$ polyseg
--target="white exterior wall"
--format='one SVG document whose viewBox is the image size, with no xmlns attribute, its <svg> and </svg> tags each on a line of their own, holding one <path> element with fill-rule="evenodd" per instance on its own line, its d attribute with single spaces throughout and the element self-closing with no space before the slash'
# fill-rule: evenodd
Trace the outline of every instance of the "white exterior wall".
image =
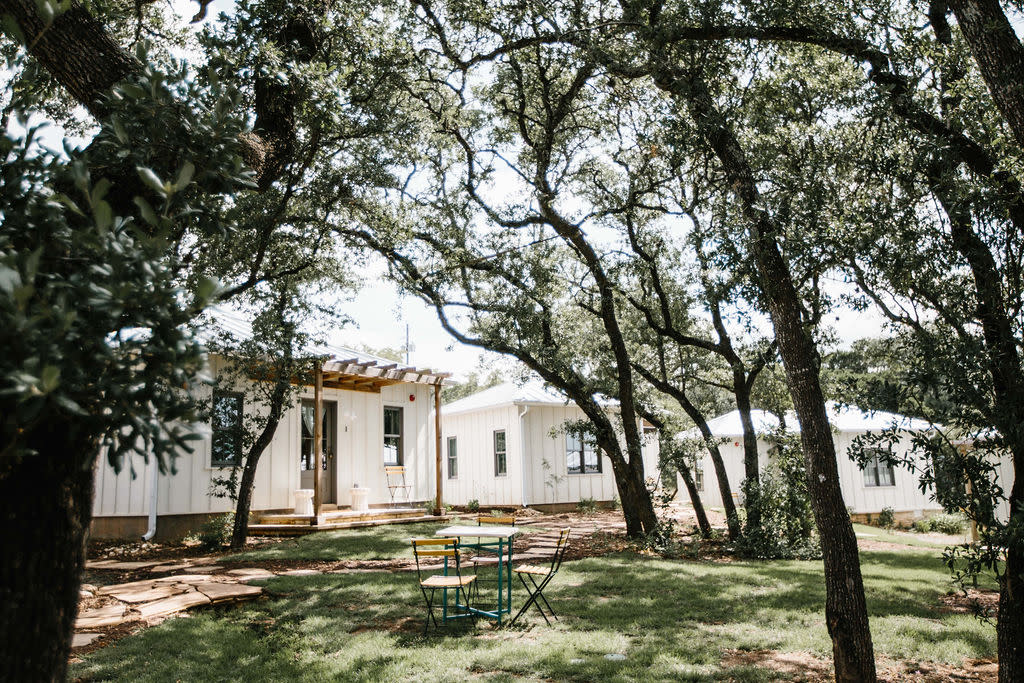
<svg viewBox="0 0 1024 683">
<path fill-rule="evenodd" d="M 403 462 L 407 468 L 407 483 L 412 484 L 411 499 L 415 502 L 434 498 L 433 386 L 414 384 L 400 384 L 385 387 L 378 393 L 324 388 L 323 400 L 337 402 L 337 452 L 335 470 L 337 481 L 337 503 L 342 506 L 350 505 L 350 489 L 354 483 L 370 488 L 369 504 L 391 503 L 383 470 L 383 409 L 385 405 L 403 407 Z M 294 506 L 294 490 L 300 487 L 299 461 L 301 429 L 299 399 L 313 397 L 312 387 L 306 387 L 294 404 L 283 416 L 273 440 L 261 457 L 255 478 L 252 511 L 290 509 Z M 203 440 L 192 442 L 194 453 L 181 453 L 175 461 L 176 472 L 159 476 L 158 515 L 228 512 L 233 509 L 230 499 L 209 496 L 211 479 L 229 470 L 210 466 L 210 430 Z M 150 471 L 154 464 L 144 464 L 140 455 L 129 459 L 137 474 L 133 479 L 129 462 L 118 475 L 101 457 L 97 466 L 93 513 L 95 517 L 149 515 Z M 247 400 L 244 410 L 251 415 L 253 406 Z M 198 396 L 209 397 L 210 389 L 205 387 Z"/>
<path fill-rule="evenodd" d="M 842 432 L 834 435 L 841 488 L 845 505 L 856 513 L 880 513 L 884 507 L 890 507 L 897 512 L 936 511 L 941 509 L 941 505 L 934 501 L 932 493 L 920 491 L 918 475 L 904 468 L 893 466 L 894 486 L 865 486 L 863 470 L 848 456 L 848 451 L 854 439 L 864 433 Z M 908 451 L 911 446 L 910 440 L 904 435 L 893 451 L 897 453 Z"/>
<path fill-rule="evenodd" d="M 489 505 L 523 506 L 523 477 L 525 461 L 525 504 L 575 503 L 585 498 L 608 502 L 617 496 L 617 489 L 608 457 L 601 457 L 602 473 L 569 475 L 567 471 L 565 436 L 561 431 L 564 422 L 585 419 L 584 411 L 573 405 L 515 405 L 511 404 L 442 416 L 445 503 L 464 505 L 475 498 L 483 508 Z M 506 429 L 507 477 L 494 476 L 493 431 Z M 659 450 L 656 437 L 644 446 L 643 455 L 646 478 L 657 478 Z M 447 443 L 449 437 L 456 437 L 458 446 L 458 477 L 454 480 L 447 478 Z M 525 408 L 526 414 L 520 419 L 520 414 Z"/>
<path fill-rule="evenodd" d="M 602 473 L 568 475 L 566 458 L 565 437 L 561 430 L 564 422 L 584 419 L 583 411 L 574 406 L 530 406 L 525 418 L 526 454 L 528 477 L 526 484 L 528 504 L 575 503 L 587 497 L 596 501 L 610 501 L 616 496 L 617 491 L 609 460 L 601 456 Z M 557 433 L 552 437 L 552 429 Z"/>
<path fill-rule="evenodd" d="M 739 505 L 742 501 L 742 485 L 746 478 L 742 437 L 736 437 L 719 446 L 734 501 Z M 717 508 L 724 507 L 716 472 L 711 456 L 706 453 L 696 462 L 703 470 L 703 487 L 699 492 L 702 504 L 706 507 Z M 758 439 L 759 469 L 763 470 L 768 462 L 769 443 Z M 690 502 L 690 497 L 681 476 L 677 474 L 678 492 L 675 499 L 680 502 Z"/>
<path fill-rule="evenodd" d="M 522 505 L 522 469 L 520 425 L 518 410 L 515 406 L 510 405 L 447 416 L 442 416 L 442 465 L 445 504 L 464 505 L 475 499 L 482 505 Z M 494 465 L 493 433 L 503 429 L 506 433 L 506 476 L 495 476 Z M 447 466 L 448 442 L 449 437 L 456 437 L 458 461 L 456 479 L 449 478 Z"/>
<path fill-rule="evenodd" d="M 917 476 L 904 468 L 894 467 L 894 486 L 871 487 L 865 486 L 863 472 L 847 454 L 853 440 L 860 433 L 842 432 L 834 434 L 840 482 L 845 505 L 852 508 L 854 513 L 879 513 L 884 507 L 891 507 L 896 511 L 936 511 L 941 507 L 931 498 L 931 494 L 920 492 Z M 742 437 L 734 437 L 720 448 L 732 491 L 738 504 L 742 501 L 741 487 L 745 477 L 743 458 Z M 698 460 L 704 471 L 704 486 L 700 497 L 706 507 L 722 507 L 722 501 L 713 464 L 708 454 Z M 768 462 L 769 444 L 758 439 L 759 464 L 762 471 Z M 689 496 L 679 476 L 677 500 L 688 503 Z M 897 449 L 910 447 L 910 440 L 904 436 Z"/>
</svg>

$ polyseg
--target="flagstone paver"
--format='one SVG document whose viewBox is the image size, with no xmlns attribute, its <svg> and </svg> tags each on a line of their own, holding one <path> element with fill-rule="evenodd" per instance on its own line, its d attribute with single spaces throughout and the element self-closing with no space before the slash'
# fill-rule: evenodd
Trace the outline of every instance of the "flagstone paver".
<svg viewBox="0 0 1024 683">
<path fill-rule="evenodd" d="M 173 585 L 163 584 L 154 586 L 152 584 L 147 587 L 141 587 L 124 590 L 113 591 L 107 594 L 121 601 L 134 604 L 154 601 L 163 598 L 169 597 L 182 591 Z"/>
<path fill-rule="evenodd" d="M 192 590 L 169 597 L 141 605 L 137 609 L 144 620 L 159 616 L 165 616 L 186 610 L 199 605 L 209 604 L 211 600 L 205 594 Z"/>
<path fill-rule="evenodd" d="M 215 604 L 228 601 L 236 600 L 242 598 L 254 597 L 262 593 L 262 588 L 234 583 L 212 582 L 208 582 L 195 585 L 195 589 L 208 597 Z"/>
<path fill-rule="evenodd" d="M 89 632 L 82 632 L 73 634 L 72 648 L 84 647 L 90 645 L 98 639 L 103 637 L 103 633 Z"/>
<path fill-rule="evenodd" d="M 115 625 L 123 622 L 125 613 L 127 609 L 125 605 L 119 603 L 98 608 L 88 609 L 81 613 L 76 621 L 76 630 L 85 630 Z"/>
</svg>

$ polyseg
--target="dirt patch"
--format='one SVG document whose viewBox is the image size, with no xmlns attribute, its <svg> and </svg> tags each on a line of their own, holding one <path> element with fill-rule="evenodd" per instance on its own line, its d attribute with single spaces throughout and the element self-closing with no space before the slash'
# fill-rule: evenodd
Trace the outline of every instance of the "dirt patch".
<svg viewBox="0 0 1024 683">
<path fill-rule="evenodd" d="M 956 613 L 982 614 L 988 616 L 994 617 L 998 615 L 999 599 L 998 591 L 987 589 L 976 589 L 970 588 L 965 593 L 961 592 L 941 596 L 942 611 Z"/>
<path fill-rule="evenodd" d="M 876 662 L 879 680 L 894 683 L 908 681 L 914 683 L 945 683 L 949 681 L 996 681 L 998 677 L 998 666 L 995 661 L 982 659 L 967 659 L 960 667 L 928 662 L 902 661 L 883 659 Z M 772 650 L 743 651 L 739 650 L 725 650 L 720 665 L 726 669 L 741 667 L 758 667 L 784 674 L 793 680 L 811 683 L 821 683 L 834 680 L 832 662 L 805 652 L 780 652 Z"/>
<path fill-rule="evenodd" d="M 794 681 L 833 681 L 831 662 L 820 659 L 809 653 L 801 652 L 781 652 L 770 650 L 743 651 L 739 650 L 725 650 L 720 665 L 727 669 L 742 667 L 754 667 L 765 668 L 792 676 Z"/>
</svg>

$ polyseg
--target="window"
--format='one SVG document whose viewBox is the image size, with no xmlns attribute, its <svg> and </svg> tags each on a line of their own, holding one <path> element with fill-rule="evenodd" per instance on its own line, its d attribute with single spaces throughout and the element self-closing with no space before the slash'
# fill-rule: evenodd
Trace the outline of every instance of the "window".
<svg viewBox="0 0 1024 683">
<path fill-rule="evenodd" d="M 243 404 L 243 395 L 239 393 L 219 392 L 214 392 L 213 398 L 212 417 L 211 465 L 215 467 L 230 467 L 240 464 L 241 460 Z"/>
<path fill-rule="evenodd" d="M 385 465 L 402 465 L 402 435 L 403 409 L 399 407 L 386 407 L 384 409 L 384 428 L 383 449 Z"/>
<path fill-rule="evenodd" d="M 600 453 L 592 437 L 578 432 L 572 431 L 566 433 L 566 443 L 567 473 L 572 474 L 578 474 L 601 473 Z"/>
<path fill-rule="evenodd" d="M 498 430 L 494 432 L 494 454 L 495 476 L 503 476 L 507 474 L 506 439 L 506 435 L 505 430 Z"/>
<path fill-rule="evenodd" d="M 695 465 L 693 469 L 694 482 L 696 490 L 700 492 L 704 492 L 704 471 L 702 465 Z"/>
<path fill-rule="evenodd" d="M 456 479 L 458 474 L 457 451 L 457 441 L 456 437 L 448 437 L 447 444 L 448 479 Z"/>
<path fill-rule="evenodd" d="M 864 485 L 867 487 L 894 486 L 894 471 L 892 465 L 884 461 L 884 452 L 874 449 L 868 452 L 873 454 L 868 460 L 864 470 Z"/>
<path fill-rule="evenodd" d="M 314 467 L 314 435 L 315 423 L 314 419 L 315 403 L 310 400 L 302 400 L 301 405 L 301 429 L 300 470 L 305 471 L 312 471 Z M 332 433 L 334 429 L 334 415 L 333 404 L 325 402 L 322 409 L 321 424 L 321 469 L 326 471 L 333 454 L 334 437 Z"/>
</svg>

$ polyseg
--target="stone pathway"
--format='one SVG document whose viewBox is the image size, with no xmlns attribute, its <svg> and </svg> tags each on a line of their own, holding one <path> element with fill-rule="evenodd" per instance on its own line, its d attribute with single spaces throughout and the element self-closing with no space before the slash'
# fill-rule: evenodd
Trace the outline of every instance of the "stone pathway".
<svg viewBox="0 0 1024 683">
<path fill-rule="evenodd" d="M 102 631 L 118 630 L 131 624 L 146 625 L 155 623 L 169 616 L 203 605 L 234 603 L 257 598 L 264 591 L 260 587 L 246 585 L 249 581 L 274 577 L 273 572 L 257 568 L 244 568 L 225 570 L 211 557 L 172 562 L 99 560 L 86 562 L 86 569 L 94 571 L 130 571 L 137 574 L 143 571 L 169 575 L 101 586 L 83 584 L 80 594 L 80 609 L 72 645 L 72 649 L 92 646 L 105 635 Z"/>
</svg>

